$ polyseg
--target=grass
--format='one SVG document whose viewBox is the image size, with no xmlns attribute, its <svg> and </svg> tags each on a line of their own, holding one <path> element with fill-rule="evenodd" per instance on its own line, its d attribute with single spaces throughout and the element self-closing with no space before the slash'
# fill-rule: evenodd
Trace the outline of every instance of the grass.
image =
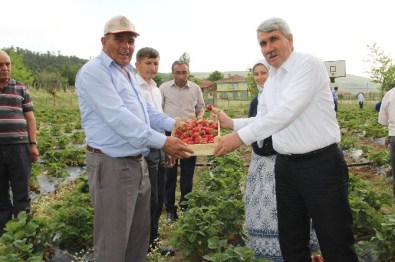
<svg viewBox="0 0 395 262">
<path fill-rule="evenodd" d="M 60 92 L 54 97 L 50 94 L 44 90 L 40 90 L 32 89 L 29 90 L 31 94 L 34 105 L 36 110 L 40 110 L 61 109 L 65 108 L 72 109 L 78 109 L 79 107 L 78 102 L 78 98 L 75 89 L 70 89 L 66 92 Z"/>
</svg>

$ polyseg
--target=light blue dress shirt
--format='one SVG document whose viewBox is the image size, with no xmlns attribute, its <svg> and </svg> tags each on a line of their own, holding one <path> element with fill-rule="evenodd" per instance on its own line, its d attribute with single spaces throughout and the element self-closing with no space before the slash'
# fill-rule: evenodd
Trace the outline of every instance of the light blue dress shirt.
<svg viewBox="0 0 395 262">
<path fill-rule="evenodd" d="M 147 103 L 139 89 L 133 69 L 131 65 L 126 66 L 125 68 L 129 74 L 129 78 L 123 73 L 121 67 L 116 64 L 103 50 L 100 55 L 90 61 L 83 66 L 78 73 L 76 79 L 76 85 L 79 101 L 82 123 L 85 132 L 87 144 L 94 148 L 100 149 L 104 153 L 112 157 L 123 157 L 141 154 L 146 155 L 149 153 L 149 148 L 162 148 L 166 140 L 166 136 L 160 132 L 166 130 L 170 132 L 175 122 L 175 120 L 160 112 Z"/>
</svg>

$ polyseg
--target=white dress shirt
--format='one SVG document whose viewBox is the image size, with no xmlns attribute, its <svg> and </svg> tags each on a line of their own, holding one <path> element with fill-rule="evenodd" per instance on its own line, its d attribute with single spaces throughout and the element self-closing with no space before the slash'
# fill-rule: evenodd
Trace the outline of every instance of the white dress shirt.
<svg viewBox="0 0 395 262">
<path fill-rule="evenodd" d="M 388 130 L 389 136 L 395 136 L 395 88 L 393 88 L 387 92 L 384 96 L 380 108 L 378 121 L 380 124 L 388 126 Z"/>
<path fill-rule="evenodd" d="M 333 109 L 333 99 L 329 83 L 329 77 L 324 63 L 319 59 L 310 55 L 293 51 L 291 55 L 283 64 L 280 68 L 271 68 L 268 79 L 265 83 L 265 87 L 260 97 L 258 114 L 255 118 L 243 119 L 234 119 L 234 130 L 238 131 L 239 136 L 245 144 L 250 144 L 255 141 L 264 139 L 272 135 L 274 149 L 281 154 L 302 154 L 312 151 L 340 142 L 340 130 L 336 117 L 336 113 Z"/>
<path fill-rule="evenodd" d="M 163 112 L 162 105 L 162 96 L 160 91 L 155 81 L 151 79 L 151 83 L 147 83 L 141 76 L 137 74 L 136 76 L 137 78 L 137 82 L 147 102 L 151 104 L 156 109 L 161 112 Z"/>
</svg>

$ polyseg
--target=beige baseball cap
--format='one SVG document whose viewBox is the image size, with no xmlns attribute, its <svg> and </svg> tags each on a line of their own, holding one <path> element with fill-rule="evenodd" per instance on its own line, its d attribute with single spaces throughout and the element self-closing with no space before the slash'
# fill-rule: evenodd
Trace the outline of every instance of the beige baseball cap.
<svg viewBox="0 0 395 262">
<path fill-rule="evenodd" d="M 105 24 L 104 31 L 104 35 L 108 34 L 109 33 L 131 32 L 135 34 L 136 36 L 140 35 L 135 31 L 135 27 L 134 25 L 127 17 L 123 16 L 119 15 L 121 16 L 116 16 L 112 18 Z"/>
</svg>

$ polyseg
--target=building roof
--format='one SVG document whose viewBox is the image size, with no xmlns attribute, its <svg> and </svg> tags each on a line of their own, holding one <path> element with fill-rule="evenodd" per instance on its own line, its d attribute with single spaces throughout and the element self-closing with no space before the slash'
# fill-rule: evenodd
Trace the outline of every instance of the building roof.
<svg viewBox="0 0 395 262">
<path fill-rule="evenodd" d="M 220 83 L 238 82 L 245 82 L 246 80 L 246 78 L 242 76 L 238 75 L 232 75 L 234 76 L 228 75 L 228 77 L 226 78 L 221 79 L 215 82 Z"/>
<path fill-rule="evenodd" d="M 215 82 L 205 79 L 201 79 L 203 80 L 200 80 L 199 86 L 203 89 L 211 87 L 215 85 Z"/>
</svg>

